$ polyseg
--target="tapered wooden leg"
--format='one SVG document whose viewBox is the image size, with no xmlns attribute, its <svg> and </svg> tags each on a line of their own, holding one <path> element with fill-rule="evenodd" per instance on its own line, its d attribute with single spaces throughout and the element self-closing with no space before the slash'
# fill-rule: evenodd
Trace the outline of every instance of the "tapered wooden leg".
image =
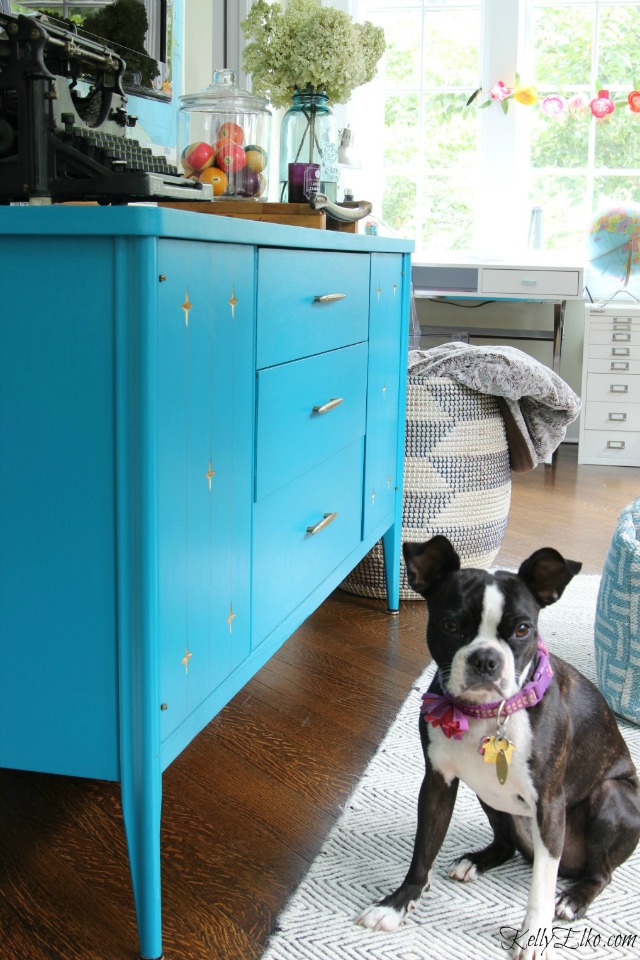
<svg viewBox="0 0 640 960">
<path fill-rule="evenodd" d="M 388 611 L 393 612 L 399 611 L 399 597 L 401 550 L 401 523 L 397 522 L 388 529 L 382 538 L 385 576 L 386 580 Z"/>
</svg>

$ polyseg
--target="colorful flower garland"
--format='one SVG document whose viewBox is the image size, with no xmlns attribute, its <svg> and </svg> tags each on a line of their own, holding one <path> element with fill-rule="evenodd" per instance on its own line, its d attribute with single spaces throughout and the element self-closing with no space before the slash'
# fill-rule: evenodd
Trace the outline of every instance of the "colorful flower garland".
<svg viewBox="0 0 640 960">
<path fill-rule="evenodd" d="M 587 95 L 579 93 L 567 98 L 556 93 L 540 98 L 534 85 L 521 85 L 517 76 L 515 87 L 509 87 L 502 81 L 496 82 L 489 91 L 489 99 L 479 104 L 479 108 L 486 108 L 497 102 L 501 105 L 504 113 L 508 113 L 508 104 L 511 99 L 525 106 L 531 106 L 538 103 L 544 116 L 557 118 L 568 115 L 579 116 L 590 112 L 597 120 L 604 120 L 613 114 L 617 106 L 626 105 L 631 113 L 640 115 L 640 89 L 634 89 L 629 93 L 626 100 L 613 100 L 606 89 L 599 90 L 596 97 L 591 99 Z M 467 106 L 471 105 L 479 95 L 482 88 L 478 88 L 467 101 Z"/>
</svg>

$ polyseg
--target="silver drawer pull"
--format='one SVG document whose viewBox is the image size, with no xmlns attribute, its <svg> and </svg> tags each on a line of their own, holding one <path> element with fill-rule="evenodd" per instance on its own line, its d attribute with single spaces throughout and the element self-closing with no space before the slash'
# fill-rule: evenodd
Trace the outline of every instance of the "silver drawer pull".
<svg viewBox="0 0 640 960">
<path fill-rule="evenodd" d="M 627 342 L 631 340 L 631 333 L 614 332 L 612 335 L 612 341 L 618 342 L 623 341 Z"/>
<path fill-rule="evenodd" d="M 329 293 L 331 294 L 318 295 L 314 296 L 314 302 L 325 303 L 339 301 L 345 299 L 346 294 L 342 293 Z"/>
<path fill-rule="evenodd" d="M 610 365 L 611 371 L 629 371 L 630 365 L 628 361 L 612 361 Z"/>
<path fill-rule="evenodd" d="M 610 384 L 610 393 L 624 394 L 628 393 L 628 384 Z"/>
<path fill-rule="evenodd" d="M 611 355 L 615 357 L 630 357 L 630 348 L 617 348 L 613 347 L 611 351 Z"/>
<path fill-rule="evenodd" d="M 521 281 L 523 285 L 528 285 L 530 286 L 537 285 L 538 281 L 534 279 L 523 278 L 522 281 Z"/>
<path fill-rule="evenodd" d="M 607 449 L 618 450 L 625 450 L 625 441 L 621 440 L 609 440 L 606 445 Z"/>
<path fill-rule="evenodd" d="M 323 414 L 335 408 L 344 402 L 344 398 L 334 398 L 324 403 L 326 404 L 313 406 L 312 409 L 313 413 L 319 414 Z"/>
<path fill-rule="evenodd" d="M 323 519 L 315 525 L 306 527 L 308 534 L 315 535 L 334 521 L 337 516 L 337 512 L 333 512 L 331 513 L 325 513 Z"/>
<path fill-rule="evenodd" d="M 630 319 L 625 321 L 614 321 L 612 327 L 613 325 L 613 330 L 631 330 L 631 323 Z"/>
<path fill-rule="evenodd" d="M 608 415 L 608 420 L 616 422 L 625 422 L 627 418 L 627 414 L 624 412 L 610 412 Z"/>
</svg>

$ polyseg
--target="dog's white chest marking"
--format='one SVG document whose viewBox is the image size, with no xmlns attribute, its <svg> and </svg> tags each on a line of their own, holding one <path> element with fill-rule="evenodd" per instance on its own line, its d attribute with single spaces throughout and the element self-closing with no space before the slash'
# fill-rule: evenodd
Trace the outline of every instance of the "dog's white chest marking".
<svg viewBox="0 0 640 960">
<path fill-rule="evenodd" d="M 439 771 L 448 784 L 456 777 L 467 784 L 481 800 L 494 809 L 516 816 L 530 817 L 534 815 L 537 795 L 530 776 L 528 765 L 531 748 L 531 729 L 526 711 L 520 711 L 510 716 L 505 734 L 515 745 L 510 764 L 506 783 L 500 784 L 497 777 L 495 764 L 485 762 L 479 748 L 482 737 L 495 734 L 496 720 L 469 720 L 469 729 L 459 741 L 446 738 L 440 729 L 430 731 L 429 757 L 435 769 Z"/>
</svg>

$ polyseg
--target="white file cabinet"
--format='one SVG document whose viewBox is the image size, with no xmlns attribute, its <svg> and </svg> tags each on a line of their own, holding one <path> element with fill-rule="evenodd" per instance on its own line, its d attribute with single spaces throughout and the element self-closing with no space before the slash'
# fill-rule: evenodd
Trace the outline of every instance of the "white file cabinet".
<svg viewBox="0 0 640 960">
<path fill-rule="evenodd" d="M 611 303 L 601 308 L 591 304 L 586 306 L 582 383 L 582 409 L 580 423 L 579 450 L 578 462 L 584 464 L 612 464 L 628 466 L 640 466 L 640 305 L 626 305 L 622 303 Z"/>
</svg>

